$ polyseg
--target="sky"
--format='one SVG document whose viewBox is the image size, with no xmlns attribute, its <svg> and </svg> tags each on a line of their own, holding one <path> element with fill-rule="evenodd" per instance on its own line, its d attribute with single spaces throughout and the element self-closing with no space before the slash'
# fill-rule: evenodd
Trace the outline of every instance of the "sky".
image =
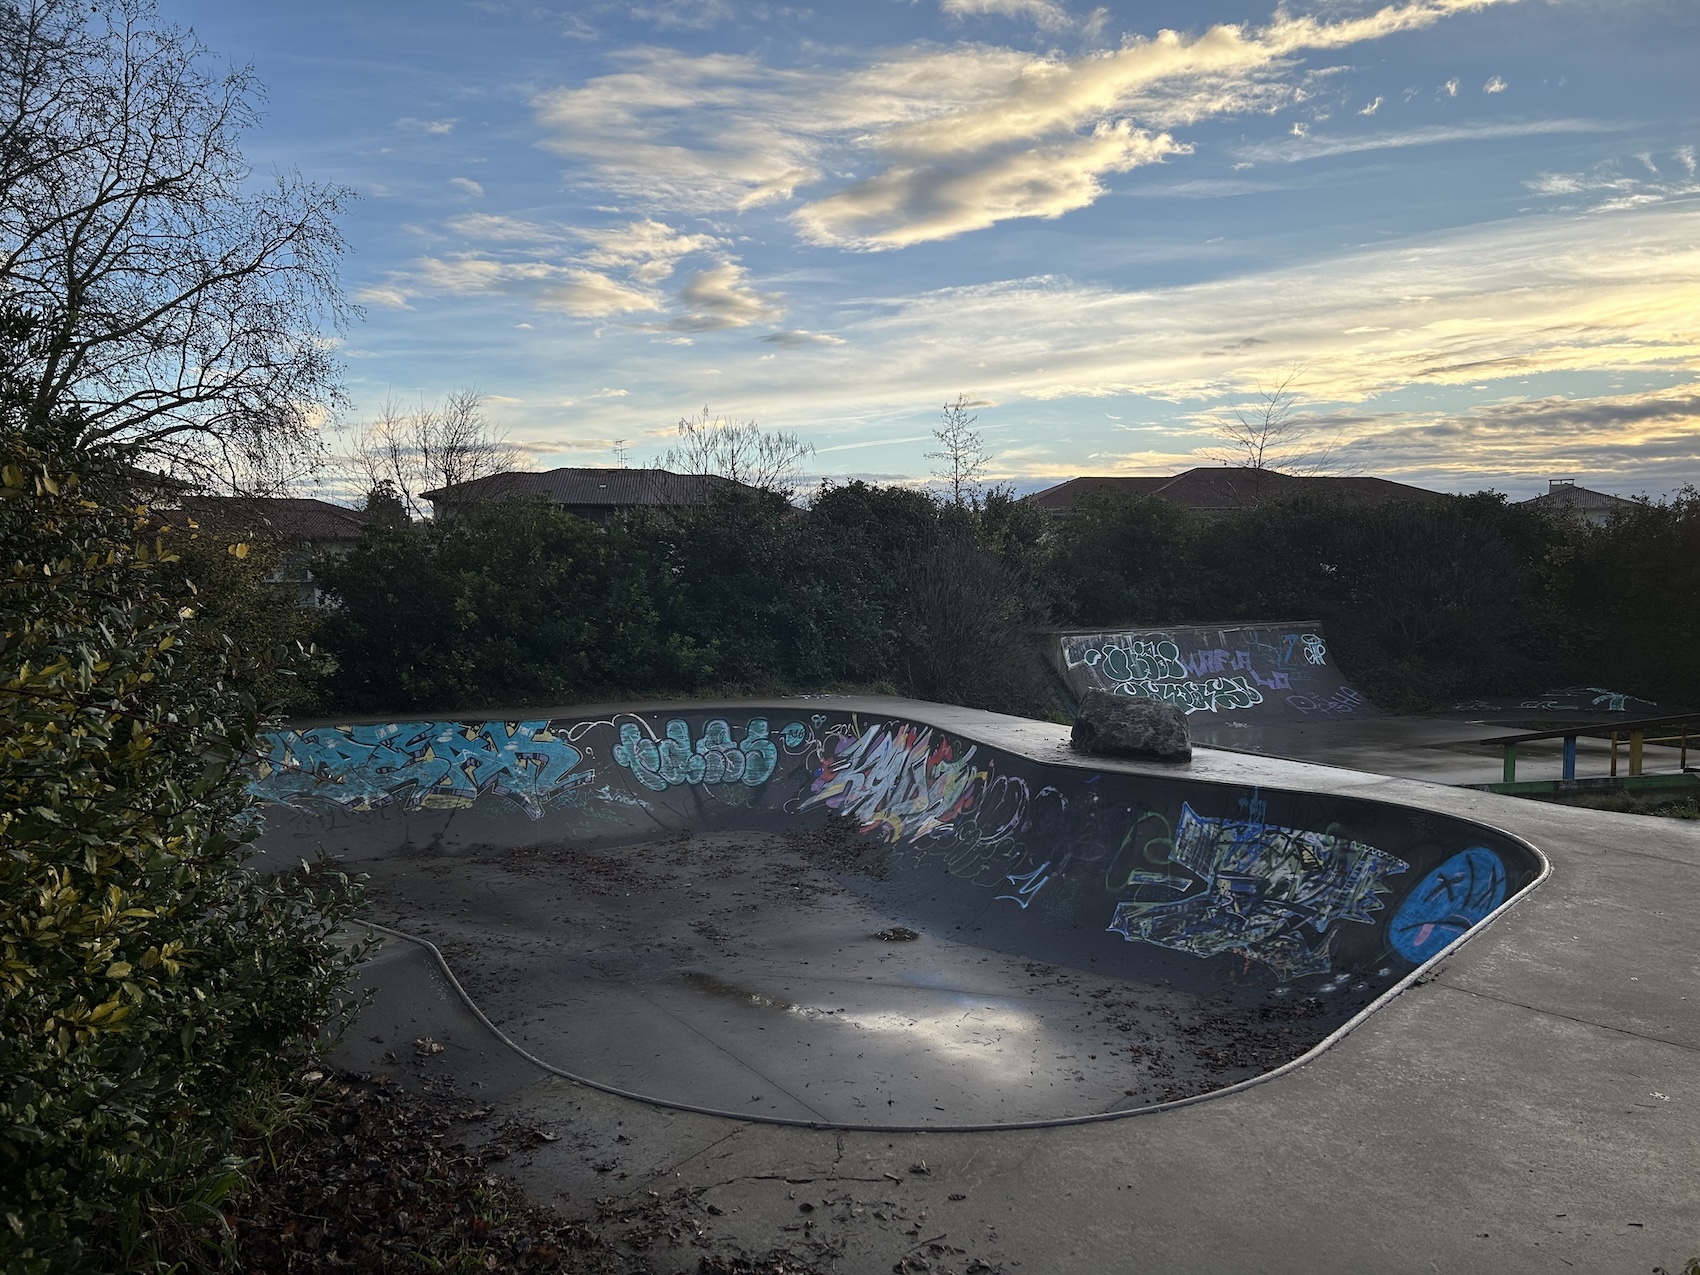
<svg viewBox="0 0 1700 1275">
<path fill-rule="evenodd" d="M 1536 495 L 1555 477 L 1617 494 L 1661 497 L 1700 479 L 1700 7 L 1691 0 L 1174 0 L 1089 6 L 1061 0 L 863 0 L 786 4 L 737 0 L 290 0 L 162 0 L 162 10 L 225 58 L 251 62 L 268 91 L 267 117 L 245 146 L 259 173 L 288 168 L 353 190 L 343 282 L 363 313 L 340 338 L 351 400 L 343 425 L 471 387 L 534 468 L 655 463 L 682 419 L 702 412 L 793 432 L 815 448 L 812 476 L 912 482 L 933 472 L 941 404 L 963 397 L 973 406 L 994 479 L 1025 493 L 1080 474 L 1170 474 L 1226 455 L 1217 423 L 1285 383 L 1305 439 L 1335 473 L 1375 475 L 1440 490 Z"/>
</svg>

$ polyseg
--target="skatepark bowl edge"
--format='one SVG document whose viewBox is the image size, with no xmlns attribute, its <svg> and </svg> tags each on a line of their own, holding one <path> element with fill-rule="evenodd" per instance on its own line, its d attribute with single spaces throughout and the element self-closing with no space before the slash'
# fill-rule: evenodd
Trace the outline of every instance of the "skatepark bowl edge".
<svg viewBox="0 0 1700 1275">
<path fill-rule="evenodd" d="M 366 919 L 428 946 L 469 1008 L 508 1045 L 544 1070 L 626 1097 L 708 1115 L 815 1128 L 902 1132 L 1027 1128 L 1114 1119 L 1217 1097 L 1287 1072 L 1333 1044 L 1544 879 L 1547 859 L 1526 839 L 1454 813 L 1291 782 L 1307 768 L 1285 762 L 1276 785 L 1256 760 L 1223 754 L 1175 768 L 1073 756 L 1049 743 L 1040 750 L 1011 745 L 1010 719 L 910 702 L 820 698 L 296 726 L 268 737 L 253 788 L 266 804 L 260 849 L 282 867 L 321 851 L 369 875 Z"/>
</svg>

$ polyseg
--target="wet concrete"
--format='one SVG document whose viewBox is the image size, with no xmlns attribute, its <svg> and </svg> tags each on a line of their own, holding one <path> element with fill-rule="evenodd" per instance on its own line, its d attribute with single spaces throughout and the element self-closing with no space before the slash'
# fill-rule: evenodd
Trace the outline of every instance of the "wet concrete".
<svg viewBox="0 0 1700 1275">
<path fill-rule="evenodd" d="M 370 919 L 432 940 L 485 1014 L 528 1052 L 564 1070 L 659 1099 L 746 1115 L 846 1124 L 976 1125 L 1075 1117 L 1184 1098 L 1248 1079 L 1303 1054 L 1360 1007 L 1362 998 L 1298 999 L 1248 1006 L 1181 988 L 1058 966 L 985 944 L 1000 936 L 982 919 L 939 924 L 901 882 L 840 866 L 853 842 L 829 832 L 780 835 L 717 833 L 596 848 L 539 846 L 488 857 L 383 859 L 367 864 Z"/>
</svg>

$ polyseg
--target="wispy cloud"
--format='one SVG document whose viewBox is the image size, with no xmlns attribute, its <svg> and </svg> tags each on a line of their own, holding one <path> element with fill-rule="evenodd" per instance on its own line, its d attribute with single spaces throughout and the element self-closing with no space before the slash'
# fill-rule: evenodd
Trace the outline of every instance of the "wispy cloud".
<svg viewBox="0 0 1700 1275">
<path fill-rule="evenodd" d="M 991 16 L 1016 19 L 1031 22 L 1041 30 L 1053 32 L 1072 30 L 1077 25 L 1076 21 L 1061 5 L 1051 0 L 940 0 L 940 11 L 947 16 L 960 19 L 972 16 Z"/>
<path fill-rule="evenodd" d="M 1600 212 L 1608 212 L 1700 194 L 1692 147 L 1681 147 L 1670 153 L 1670 158 L 1683 169 L 1683 174 L 1668 176 L 1662 174 L 1650 152 L 1634 156 L 1649 175 L 1625 171 L 1621 160 L 1606 161 L 1585 172 L 1561 173 L 1545 172 L 1525 181 L 1524 186 L 1537 195 L 1570 201 L 1560 207 Z"/>
<path fill-rule="evenodd" d="M 395 127 L 403 132 L 420 133 L 430 135 L 444 135 L 452 132 L 458 121 L 454 118 L 431 120 L 409 117 L 403 117 L 395 121 Z"/>
<path fill-rule="evenodd" d="M 1614 125 L 1586 119 L 1550 119 L 1470 125 L 1440 125 L 1368 135 L 1310 135 L 1298 140 L 1257 143 L 1241 147 L 1235 153 L 1243 159 L 1256 163 L 1289 163 L 1358 152 L 1563 133 L 1599 133 L 1613 131 Z"/>
<path fill-rule="evenodd" d="M 1496 94 L 1506 91 L 1508 84 L 1500 75 L 1494 75 L 1484 83 L 1482 91 L 1487 94 Z"/>
<path fill-rule="evenodd" d="M 476 198 L 482 198 L 485 193 L 484 187 L 475 180 L 462 176 L 450 178 L 449 184 L 455 187 L 463 193 Z"/>
</svg>

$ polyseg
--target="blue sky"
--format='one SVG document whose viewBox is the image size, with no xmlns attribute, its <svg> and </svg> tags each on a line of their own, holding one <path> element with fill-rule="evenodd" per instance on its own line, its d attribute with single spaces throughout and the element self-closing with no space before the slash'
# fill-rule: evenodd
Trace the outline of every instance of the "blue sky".
<svg viewBox="0 0 1700 1275">
<path fill-rule="evenodd" d="M 618 438 L 638 465 L 663 451 L 676 421 L 701 409 L 794 431 L 816 446 L 814 475 L 925 478 L 940 404 L 962 393 L 975 403 L 995 476 L 1026 491 L 1080 473 L 1173 473 L 1220 451 L 1210 421 L 1291 375 L 1313 438 L 1332 445 L 1334 472 L 1374 474 L 1438 488 L 1533 494 L 1555 476 L 1621 494 L 1663 494 L 1700 479 L 1700 12 L 1692 0 L 1308 0 L 1282 8 L 1236 0 L 1084 5 L 1055 0 L 864 0 L 826 5 L 674 0 L 627 3 L 165 0 L 165 12 L 225 57 L 251 59 L 270 93 L 266 124 L 248 143 L 251 160 L 353 187 L 345 283 L 365 312 L 345 337 L 352 417 L 474 386 L 535 466 L 611 464 Z"/>
</svg>

